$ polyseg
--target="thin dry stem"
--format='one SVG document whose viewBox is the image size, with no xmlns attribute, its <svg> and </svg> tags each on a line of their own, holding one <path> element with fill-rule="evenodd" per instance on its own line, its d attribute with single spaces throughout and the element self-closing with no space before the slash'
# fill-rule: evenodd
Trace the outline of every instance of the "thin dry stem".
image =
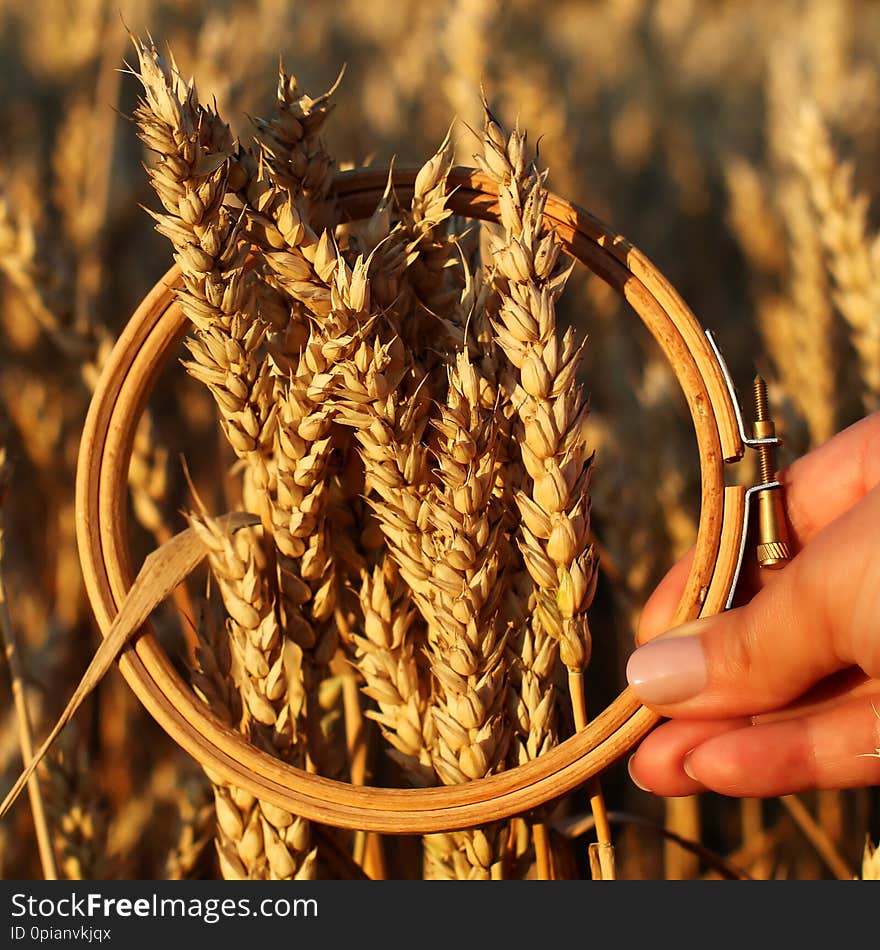
<svg viewBox="0 0 880 950">
<path fill-rule="evenodd" d="M 851 880 L 853 876 L 853 870 L 841 856 L 827 833 L 816 821 L 799 797 L 795 795 L 786 795 L 779 798 L 804 835 L 830 870 L 838 880 Z"/>
<path fill-rule="evenodd" d="M 26 766 L 33 757 L 34 748 L 32 727 L 25 692 L 25 677 L 20 658 L 16 636 L 9 610 L 3 569 L 5 548 L 4 541 L 3 508 L 9 488 L 10 475 L 5 448 L 0 448 L 0 635 L 9 669 L 19 740 L 23 762 Z M 38 776 L 34 773 L 28 780 L 28 792 L 43 875 L 45 880 L 56 880 L 58 876 L 55 858 Z"/>
</svg>

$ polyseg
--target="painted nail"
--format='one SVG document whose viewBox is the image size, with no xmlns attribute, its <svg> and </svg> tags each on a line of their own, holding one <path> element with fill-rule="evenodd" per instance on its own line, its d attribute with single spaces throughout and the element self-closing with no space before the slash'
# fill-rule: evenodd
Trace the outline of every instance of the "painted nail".
<svg viewBox="0 0 880 950">
<path fill-rule="evenodd" d="M 638 697 L 647 704 L 664 705 L 686 701 L 699 693 L 706 684 L 707 677 L 705 657 L 701 638 L 693 635 L 664 635 L 653 640 L 636 650 L 629 658 L 626 674 L 629 684 Z"/>
<path fill-rule="evenodd" d="M 631 756 L 627 764 L 627 770 L 630 778 L 634 785 L 641 790 L 647 792 L 652 791 L 639 781 L 634 772 L 633 765 L 634 756 Z"/>
</svg>

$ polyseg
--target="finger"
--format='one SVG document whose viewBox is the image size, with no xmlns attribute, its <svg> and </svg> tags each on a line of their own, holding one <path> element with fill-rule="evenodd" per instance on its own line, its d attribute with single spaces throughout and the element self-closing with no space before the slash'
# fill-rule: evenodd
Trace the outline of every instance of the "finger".
<svg viewBox="0 0 880 950">
<path fill-rule="evenodd" d="M 668 629 L 684 591 L 694 558 L 694 548 L 691 548 L 667 573 L 647 600 L 640 616 L 635 641 L 639 644 L 647 642 Z M 746 601 L 771 580 L 776 572 L 760 569 L 755 558 L 751 562 L 745 564 L 739 579 L 737 601 Z"/>
<path fill-rule="evenodd" d="M 694 548 L 691 548 L 669 571 L 645 603 L 639 621 L 636 640 L 639 644 L 644 643 L 668 629 L 671 621 L 685 588 L 694 557 Z"/>
<path fill-rule="evenodd" d="M 812 789 L 839 789 L 880 785 L 880 718 L 877 705 L 864 698 L 858 698 L 801 718 L 734 729 L 708 737 L 687 755 L 681 766 L 692 781 L 708 789 L 728 796 L 771 797 Z"/>
<path fill-rule="evenodd" d="M 849 667 L 825 678 L 784 708 L 751 716 L 750 720 L 753 725 L 803 717 L 837 705 L 843 701 L 858 697 L 868 697 L 880 706 L 880 680 L 870 678 L 858 667 Z"/>
<path fill-rule="evenodd" d="M 880 711 L 880 681 L 866 680 L 864 676 L 847 674 L 824 680 L 820 688 L 783 710 L 761 716 L 714 720 L 667 720 L 651 732 L 640 744 L 628 765 L 630 776 L 638 787 L 662 796 L 674 796 L 696 794 L 706 790 L 706 785 L 695 779 L 690 754 L 712 739 L 736 731 L 752 734 L 747 727 L 811 717 L 817 718 L 846 703 L 850 709 L 863 709 L 867 702 Z M 685 771 L 685 762 L 692 775 Z"/>
<path fill-rule="evenodd" d="M 819 447 L 796 461 L 778 476 L 784 487 L 786 511 L 794 547 L 797 551 L 820 530 L 848 510 L 880 482 L 880 413 L 875 413 L 847 428 Z M 691 548 L 668 572 L 644 605 L 637 632 L 637 643 L 645 643 L 667 629 L 685 588 L 695 552 Z M 739 582 L 752 593 L 760 589 L 776 575 L 747 565 L 747 575 Z"/>
<path fill-rule="evenodd" d="M 819 531 L 855 505 L 859 500 L 880 483 L 880 413 L 874 413 L 843 430 L 821 446 L 797 460 L 778 476 L 785 489 L 786 513 L 797 544 L 805 544 Z"/>
<path fill-rule="evenodd" d="M 683 764 L 687 755 L 707 740 L 747 725 L 749 720 L 744 718 L 732 720 L 678 720 L 664 722 L 652 731 L 641 743 L 629 761 L 628 768 L 631 779 L 642 790 L 666 797 L 674 797 L 695 794 L 705 791 L 705 787 L 684 772 Z"/>
<path fill-rule="evenodd" d="M 876 535 L 880 520 L 880 486 L 817 535 L 810 544 L 746 605 L 716 616 L 688 623 L 640 647 L 630 658 L 627 668 L 628 681 L 641 700 L 665 717 L 722 718 L 759 713 L 783 707 L 826 676 L 846 667 L 859 666 L 869 677 L 880 678 L 880 560 L 876 556 Z"/>
</svg>

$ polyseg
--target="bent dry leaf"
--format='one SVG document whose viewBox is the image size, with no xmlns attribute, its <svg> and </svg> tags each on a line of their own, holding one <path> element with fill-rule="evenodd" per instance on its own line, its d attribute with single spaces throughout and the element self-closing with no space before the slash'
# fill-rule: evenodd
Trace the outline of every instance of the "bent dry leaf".
<svg viewBox="0 0 880 950">
<path fill-rule="evenodd" d="M 82 703 L 103 677 L 126 645 L 139 630 L 150 614 L 198 565 L 207 554 L 207 547 L 195 531 L 191 527 L 177 534 L 154 551 L 147 557 L 110 628 L 99 646 L 67 705 L 47 737 L 5 798 L 0 809 L 0 818 L 4 817 L 22 792 L 28 780 L 67 723 L 71 720 Z M 229 532 L 261 524 L 258 516 L 245 512 L 233 512 L 216 519 Z"/>
</svg>

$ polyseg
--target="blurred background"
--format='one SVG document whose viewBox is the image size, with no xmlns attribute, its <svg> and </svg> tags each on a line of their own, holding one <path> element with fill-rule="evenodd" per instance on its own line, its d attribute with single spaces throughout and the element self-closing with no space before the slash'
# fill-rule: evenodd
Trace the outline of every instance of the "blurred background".
<svg viewBox="0 0 880 950">
<path fill-rule="evenodd" d="M 309 94 L 323 94 L 345 68 L 325 142 L 340 167 L 422 163 L 435 151 L 451 123 L 459 161 L 470 165 L 481 123 L 480 87 L 505 125 L 521 124 L 537 144 L 553 191 L 587 208 L 639 247 L 661 268 L 706 328 L 714 329 L 741 392 L 748 395 L 755 370 L 765 373 L 790 460 L 879 405 L 880 395 L 880 248 L 875 233 L 880 147 L 880 4 L 853 0 L 605 0 L 589 2 L 357 0 L 196 2 L 192 0 L 0 0 L 0 445 L 6 448 L 3 575 L 37 734 L 56 715 L 85 666 L 97 636 L 80 579 L 73 512 L 76 452 L 92 388 L 113 341 L 142 297 L 171 264 L 171 249 L 142 207 L 157 207 L 142 164 L 148 159 L 129 118 L 140 90 L 124 63 L 133 54 L 127 29 L 172 50 L 181 70 L 241 136 L 273 107 L 279 56 Z M 591 702 L 597 712 L 619 691 L 640 607 L 666 569 L 694 541 L 699 510 L 698 462 L 688 412 L 659 350 L 626 305 L 596 277 L 577 272 L 563 298 L 565 319 L 591 338 L 583 377 L 592 397 L 594 523 L 604 565 L 591 620 L 596 641 Z M 46 802 L 62 872 L 69 877 L 213 877 L 211 794 L 201 770 L 151 721 L 113 670 L 67 732 L 45 778 Z M 684 878 L 718 874 L 706 857 L 669 839 L 665 828 L 760 877 L 830 878 L 858 875 L 866 836 L 880 833 L 876 789 L 741 803 L 712 795 L 664 801 L 634 789 L 621 763 L 602 780 L 613 816 L 622 878 Z M 133 542 L 145 552 L 181 525 L 179 510 L 191 504 L 180 453 L 206 499 L 216 496 L 217 431 L 213 403 L 179 367 L 168 368 L 136 445 L 131 477 Z M 20 806 L 0 827 L 0 875 L 25 878 L 40 875 L 29 809 Z M 6 668 L 0 676 L 0 771 L 5 789 L 19 770 L 20 756 Z M 182 648 L 168 616 L 169 650 Z"/>
</svg>

